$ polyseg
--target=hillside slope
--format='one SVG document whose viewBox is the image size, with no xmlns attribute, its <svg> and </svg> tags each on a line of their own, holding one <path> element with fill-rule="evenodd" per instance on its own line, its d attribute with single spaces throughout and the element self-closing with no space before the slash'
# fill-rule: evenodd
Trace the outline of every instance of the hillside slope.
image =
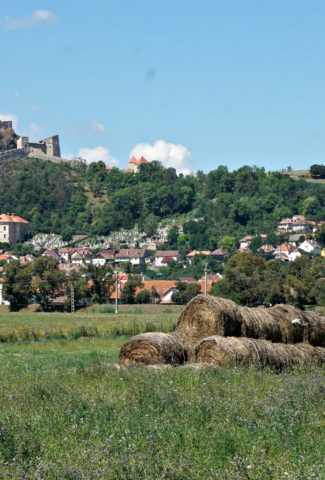
<svg viewBox="0 0 325 480">
<path fill-rule="evenodd" d="M 174 231 L 170 242 L 189 248 L 214 248 L 227 239 L 229 245 L 247 233 L 274 233 L 277 220 L 300 213 L 314 220 L 325 220 L 325 185 L 296 180 L 277 172 L 266 172 L 262 169 L 253 169 L 246 166 L 232 172 L 222 166 L 206 174 L 199 172 L 194 176 L 177 176 L 174 168 L 164 168 L 158 161 L 141 166 L 139 174 L 127 173 L 114 168 L 108 172 L 103 161 L 87 165 L 82 162 L 54 162 L 27 158 L 0 164 L 0 212 L 13 212 L 30 220 L 30 233 L 49 232 L 62 234 L 66 237 L 76 234 L 108 234 L 113 231 L 132 228 L 136 225 L 149 235 L 153 235 L 160 221 L 178 217 L 186 220 L 183 232 L 180 236 Z"/>
</svg>

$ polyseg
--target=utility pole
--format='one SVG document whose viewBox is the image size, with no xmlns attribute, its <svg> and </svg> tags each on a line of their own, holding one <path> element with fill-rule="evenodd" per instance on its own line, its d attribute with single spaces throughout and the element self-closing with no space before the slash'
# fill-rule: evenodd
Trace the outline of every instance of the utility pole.
<svg viewBox="0 0 325 480">
<path fill-rule="evenodd" d="M 70 274 L 68 271 L 67 275 L 67 279 L 70 284 L 70 309 L 71 313 L 75 313 L 75 291 L 73 281 L 73 274 Z"/>
<path fill-rule="evenodd" d="M 73 282 L 71 278 L 70 282 L 71 296 L 71 313 L 75 313 L 75 292 Z"/>
<path fill-rule="evenodd" d="M 119 287 L 118 272 L 116 272 L 116 276 L 115 289 L 116 293 L 115 304 L 115 314 L 118 314 L 118 301 Z"/>
<path fill-rule="evenodd" d="M 207 282 L 208 284 L 207 279 L 208 281 L 207 276 L 208 270 L 207 265 L 207 261 L 204 265 L 204 294 L 207 295 Z"/>
</svg>

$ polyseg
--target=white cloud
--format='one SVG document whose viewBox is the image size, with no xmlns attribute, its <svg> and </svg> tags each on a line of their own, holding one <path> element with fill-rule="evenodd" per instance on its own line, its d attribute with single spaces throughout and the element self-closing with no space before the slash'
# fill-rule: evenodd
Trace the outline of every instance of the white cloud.
<svg viewBox="0 0 325 480">
<path fill-rule="evenodd" d="M 15 131 L 18 127 L 18 119 L 16 115 L 12 113 L 0 113 L 0 120 L 4 121 L 9 120 L 11 120 L 13 123 L 13 127 Z"/>
<path fill-rule="evenodd" d="M 105 126 L 101 123 L 96 120 L 93 120 L 90 128 L 91 132 L 98 134 L 103 134 L 107 133 Z"/>
<path fill-rule="evenodd" d="M 119 162 L 116 158 L 111 155 L 108 148 L 101 146 L 96 146 L 98 147 L 90 148 L 80 148 L 77 157 L 80 158 L 84 159 L 88 163 L 96 162 L 101 160 L 112 165 L 117 165 L 120 163 Z"/>
<path fill-rule="evenodd" d="M 130 157 L 134 156 L 138 158 L 144 156 L 148 161 L 157 160 L 167 167 L 174 167 L 178 173 L 190 174 L 191 170 L 191 153 L 184 145 L 169 143 L 163 140 L 158 140 L 152 145 L 145 143 L 136 144 L 130 153 Z"/>
<path fill-rule="evenodd" d="M 12 30 L 28 28 L 36 26 L 41 24 L 48 23 L 53 23 L 57 20 L 57 16 L 52 12 L 48 10 L 43 9 L 39 9 L 34 11 L 31 15 L 25 17 L 17 18 L 5 18 L 5 27 Z"/>
</svg>

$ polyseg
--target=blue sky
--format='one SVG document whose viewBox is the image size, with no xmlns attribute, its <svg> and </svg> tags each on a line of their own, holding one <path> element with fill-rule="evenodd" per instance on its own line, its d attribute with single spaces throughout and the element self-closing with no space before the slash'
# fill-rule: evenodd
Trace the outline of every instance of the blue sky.
<svg viewBox="0 0 325 480">
<path fill-rule="evenodd" d="M 19 133 L 38 139 L 59 133 L 63 156 L 82 156 L 90 161 L 100 158 L 124 168 L 131 153 L 159 159 L 168 166 L 174 166 L 180 171 L 210 170 L 222 164 L 234 169 L 244 164 L 262 166 L 269 170 L 288 167 L 307 168 L 314 163 L 324 163 L 325 143 L 325 2 L 318 0 L 91 0 L 0 0 L 1 73 L 0 78 L 0 117 L 15 116 Z"/>
</svg>

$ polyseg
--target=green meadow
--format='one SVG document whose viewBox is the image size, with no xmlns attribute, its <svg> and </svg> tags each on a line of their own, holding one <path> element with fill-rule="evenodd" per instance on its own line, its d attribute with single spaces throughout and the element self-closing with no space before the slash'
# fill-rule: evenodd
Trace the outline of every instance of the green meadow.
<svg viewBox="0 0 325 480">
<path fill-rule="evenodd" d="M 300 368 L 279 374 L 241 366 L 218 369 L 211 367 L 199 369 L 184 367 L 157 369 L 136 367 L 126 370 L 117 366 L 118 353 L 121 346 L 130 336 L 145 331 L 172 331 L 182 307 L 125 307 L 118 314 L 102 312 L 95 308 L 72 314 L 24 312 L 12 314 L 3 309 L 0 313 L 0 479 L 79 480 L 83 479 L 178 480 L 235 479 L 325 479 L 325 369 Z"/>
</svg>

